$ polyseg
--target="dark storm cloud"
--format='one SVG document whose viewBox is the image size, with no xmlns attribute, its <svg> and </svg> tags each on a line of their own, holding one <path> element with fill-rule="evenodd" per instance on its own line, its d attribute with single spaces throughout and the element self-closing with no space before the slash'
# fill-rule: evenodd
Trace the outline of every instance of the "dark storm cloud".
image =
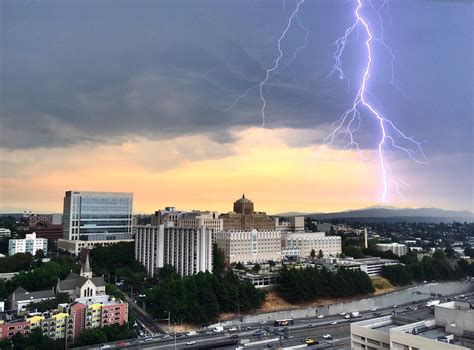
<svg viewBox="0 0 474 350">
<path fill-rule="evenodd" d="M 225 110 L 239 95 L 261 80 L 277 55 L 276 42 L 295 3 L 287 1 L 284 7 L 275 1 L 103 1 L 3 1 L 2 46 L 1 136 L 0 145 L 7 149 L 64 146 L 85 143 L 118 143 L 137 137 L 157 139 L 189 134 L 204 134 L 221 143 L 233 142 L 232 128 L 261 125 L 260 102 L 255 88 L 229 111 Z M 398 55 L 396 72 L 407 93 L 406 100 L 384 79 L 374 75 L 372 91 L 377 93 L 377 104 L 414 137 L 432 142 L 433 151 L 463 150 L 471 145 L 459 140 L 471 137 L 472 100 L 472 82 L 470 75 L 472 64 L 471 5 L 399 2 L 390 6 L 392 25 L 387 16 L 386 37 Z M 294 26 L 283 43 L 284 55 L 281 69 L 273 75 L 265 89 L 268 104 L 266 127 L 279 127 L 319 129 L 334 121 L 350 102 L 351 94 L 347 94 L 345 82 L 326 77 L 332 66 L 333 42 L 352 20 L 353 3 L 345 1 L 306 1 L 299 16 L 311 32 L 307 49 L 301 51 L 290 67 L 288 62 L 293 50 L 303 43 L 304 31 Z M 355 81 L 361 69 L 361 51 L 355 46 L 348 51 L 344 68 Z M 368 122 L 366 131 L 360 134 L 363 145 L 371 146 L 373 126 Z M 389 74 L 388 57 L 381 55 L 385 63 L 377 66 L 378 71 Z M 439 129 L 446 135 L 443 142 L 439 142 Z"/>
</svg>

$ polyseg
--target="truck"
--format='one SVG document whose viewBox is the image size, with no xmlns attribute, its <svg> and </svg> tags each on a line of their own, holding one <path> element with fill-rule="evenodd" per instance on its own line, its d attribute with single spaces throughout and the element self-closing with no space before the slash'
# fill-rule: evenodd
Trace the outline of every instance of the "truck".
<svg viewBox="0 0 474 350">
<path fill-rule="evenodd" d="M 220 326 L 217 326 L 213 328 L 213 332 L 218 333 L 220 333 L 224 331 L 224 327 Z"/>
<path fill-rule="evenodd" d="M 359 318 L 361 317 L 360 312 L 356 311 L 354 311 L 350 313 L 350 318 Z"/>
<path fill-rule="evenodd" d="M 428 301 L 426 304 L 427 307 L 435 307 L 433 306 L 438 305 L 440 304 L 440 300 L 430 300 L 432 301 Z"/>
</svg>

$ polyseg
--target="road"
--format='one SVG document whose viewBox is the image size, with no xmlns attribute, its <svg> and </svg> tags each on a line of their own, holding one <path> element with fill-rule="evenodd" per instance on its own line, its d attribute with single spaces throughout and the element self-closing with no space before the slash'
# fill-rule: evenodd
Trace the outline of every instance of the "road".
<svg viewBox="0 0 474 350">
<path fill-rule="evenodd" d="M 202 330 L 208 334 L 199 334 L 192 336 L 181 335 L 175 339 L 169 334 L 167 339 L 156 338 L 140 339 L 128 342 L 120 348 L 139 349 L 198 349 L 208 349 L 217 348 L 229 350 L 234 349 L 238 346 L 237 342 L 246 349 L 260 349 L 265 348 L 266 344 L 270 344 L 274 349 L 280 348 L 308 348 L 302 339 L 311 338 L 320 344 L 309 347 L 315 349 L 350 349 L 350 321 L 358 321 L 394 313 L 408 322 L 415 322 L 421 319 L 427 319 L 432 317 L 432 309 L 425 306 L 426 300 L 407 303 L 399 306 L 381 309 L 375 311 L 369 310 L 360 312 L 360 317 L 353 320 L 347 319 L 340 315 L 328 315 L 321 319 L 313 317 L 294 320 L 294 324 L 287 327 L 289 331 L 281 332 L 285 327 L 275 327 L 271 324 L 241 324 L 241 332 L 232 332 L 228 331 L 217 333 L 207 330 Z M 254 333 L 258 330 L 268 330 L 268 336 L 255 336 Z M 333 339 L 327 340 L 323 339 L 322 334 L 330 334 Z M 474 293 L 465 293 L 466 298 L 472 297 Z M 229 336 L 237 334 L 238 338 L 232 340 Z M 418 309 L 414 310 L 407 310 L 408 307 Z M 288 336 L 286 338 L 279 335 Z M 186 345 L 190 342 L 194 344 Z M 100 349 L 99 345 L 96 349 Z"/>
</svg>

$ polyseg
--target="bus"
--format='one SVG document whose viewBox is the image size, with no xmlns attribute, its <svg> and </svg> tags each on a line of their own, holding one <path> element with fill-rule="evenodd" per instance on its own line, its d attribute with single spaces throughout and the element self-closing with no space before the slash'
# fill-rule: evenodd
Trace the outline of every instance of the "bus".
<svg viewBox="0 0 474 350">
<path fill-rule="evenodd" d="M 292 319 L 280 319 L 282 320 L 277 320 L 274 322 L 274 326 L 277 327 L 283 326 L 294 325 L 294 320 Z"/>
</svg>

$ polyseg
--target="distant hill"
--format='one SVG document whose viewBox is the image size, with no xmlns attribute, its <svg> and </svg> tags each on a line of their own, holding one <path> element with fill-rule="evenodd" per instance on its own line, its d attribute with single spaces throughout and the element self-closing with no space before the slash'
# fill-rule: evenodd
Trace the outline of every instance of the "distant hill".
<svg viewBox="0 0 474 350">
<path fill-rule="evenodd" d="M 454 211 L 435 208 L 405 208 L 383 207 L 374 207 L 370 208 L 331 213 L 320 213 L 308 214 L 307 216 L 318 220 L 341 219 L 346 219 L 352 221 L 356 220 L 361 221 L 387 221 L 394 222 L 398 221 L 421 222 L 434 222 L 461 221 L 474 222 L 474 213 L 467 211 Z"/>
<path fill-rule="evenodd" d="M 474 213 L 467 211 L 459 211 L 445 210 L 437 208 L 401 208 L 386 206 L 374 206 L 369 208 L 349 210 L 340 212 L 326 213 L 313 213 L 291 212 L 277 214 L 273 216 L 289 217 L 296 216 L 304 216 L 319 220 L 344 219 L 350 221 L 379 222 L 383 221 L 390 222 L 400 222 L 404 221 L 409 222 L 438 222 L 461 221 L 474 222 Z"/>
</svg>

